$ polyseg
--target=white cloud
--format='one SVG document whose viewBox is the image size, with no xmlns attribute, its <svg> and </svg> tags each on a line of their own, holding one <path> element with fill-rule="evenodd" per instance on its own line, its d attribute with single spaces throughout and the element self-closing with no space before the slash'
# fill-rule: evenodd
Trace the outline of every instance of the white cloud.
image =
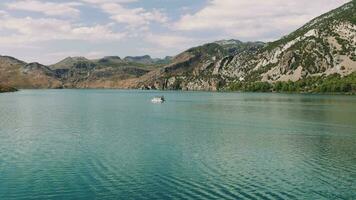
<svg viewBox="0 0 356 200">
<path fill-rule="evenodd" d="M 291 0 L 219 0 L 210 0 L 208 4 L 202 9 L 195 13 L 182 16 L 180 20 L 173 25 L 174 29 L 186 31 L 219 31 L 219 32 L 229 36 L 246 38 L 261 39 L 268 37 L 272 34 L 276 35 L 276 32 L 285 34 L 302 25 L 312 18 L 339 6 L 344 3 L 348 2 L 350 0 L 297 0 L 299 1 Z"/>
<path fill-rule="evenodd" d="M 134 6 L 142 3 L 142 0 L 19 0 L 11 1 L 0 3 L 0 45 L 2 49 L 1 55 L 6 53 L 10 55 L 31 60 L 44 61 L 48 63 L 69 55 L 93 57 L 118 53 L 124 55 L 128 53 L 132 55 L 137 54 L 173 55 L 193 46 L 219 39 L 233 38 L 245 40 L 262 40 L 266 41 L 276 39 L 294 30 L 311 19 L 343 4 L 349 0 L 228 0 L 204 0 L 208 3 L 198 11 L 192 4 L 187 7 L 183 7 L 178 12 L 170 13 L 163 10 L 141 6 Z M 93 12 L 97 19 L 87 19 L 83 17 L 92 14 L 84 12 Z M 167 9 L 171 7 L 167 3 Z M 177 16 L 178 20 L 173 21 Z"/>
<path fill-rule="evenodd" d="M 0 20 L 0 31 L 8 30 L 12 32 L 12 34 L 0 35 L 0 44 L 26 44 L 40 41 L 61 40 L 80 40 L 89 41 L 118 40 L 122 39 L 125 35 L 125 33 L 119 33 L 111 31 L 110 25 L 81 26 L 75 25 L 68 21 L 56 19 L 49 18 L 45 18 L 35 19 L 30 17 L 22 18 L 6 17 L 2 17 Z"/>
<path fill-rule="evenodd" d="M 147 26 L 152 22 L 165 23 L 168 19 L 166 15 L 157 9 L 153 9 L 152 11 L 148 11 L 145 9 L 140 7 L 138 8 L 128 8 L 123 4 L 128 3 L 134 2 L 137 0 L 82 0 L 82 1 L 93 4 L 97 6 L 102 9 L 105 13 L 109 14 L 111 19 L 118 23 L 128 25 L 129 28 L 143 27 L 143 29 L 147 29 Z"/>
<path fill-rule="evenodd" d="M 6 11 L 0 10 L 0 17 L 4 17 L 8 16 L 8 13 Z"/>
<path fill-rule="evenodd" d="M 45 57 L 47 60 L 45 64 L 54 64 L 52 61 L 58 62 L 60 60 L 67 57 L 84 57 L 90 59 L 96 59 L 101 58 L 108 55 L 108 52 L 102 51 L 91 51 L 87 52 L 79 51 L 63 51 L 59 52 L 55 52 L 47 53 L 46 52 Z"/>
<path fill-rule="evenodd" d="M 80 10 L 76 9 L 75 6 L 78 6 L 82 4 L 78 3 L 62 3 L 46 2 L 35 0 L 24 0 L 22 1 L 18 1 L 11 3 L 6 4 L 7 8 L 13 10 L 21 10 L 26 11 L 37 12 L 42 13 L 49 16 L 58 16 L 71 17 L 75 17 L 79 16 L 80 12 Z"/>
<path fill-rule="evenodd" d="M 199 39 L 188 37 L 172 34 L 148 34 L 145 36 L 145 40 L 160 47 L 165 49 L 170 48 L 186 48 L 189 46 L 193 47 L 191 46 L 197 45 L 197 44 L 202 42 L 202 39 Z"/>
<path fill-rule="evenodd" d="M 84 2 L 95 4 L 111 3 L 128 3 L 137 2 L 137 0 L 81 0 Z"/>
</svg>

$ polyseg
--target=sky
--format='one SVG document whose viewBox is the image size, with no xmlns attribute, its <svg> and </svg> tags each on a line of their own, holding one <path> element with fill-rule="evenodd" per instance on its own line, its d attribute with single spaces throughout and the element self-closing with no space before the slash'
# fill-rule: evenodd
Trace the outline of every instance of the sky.
<svg viewBox="0 0 356 200">
<path fill-rule="evenodd" d="M 313 18 L 349 2 L 350 0 L 215 0 L 76 0 L 0 0 L 0 55 L 9 55 L 28 62 L 39 62 L 43 64 L 53 64 L 68 56 L 82 56 L 93 59 L 108 56 L 135 56 L 148 54 L 154 57 L 173 56 L 191 47 L 223 39 L 238 39 L 244 41 L 262 41 L 266 42 L 276 40 L 298 28 Z"/>
</svg>

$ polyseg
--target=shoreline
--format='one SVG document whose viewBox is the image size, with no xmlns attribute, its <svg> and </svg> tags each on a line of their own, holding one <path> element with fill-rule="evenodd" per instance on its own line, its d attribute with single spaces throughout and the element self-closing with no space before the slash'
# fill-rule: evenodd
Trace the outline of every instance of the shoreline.
<svg viewBox="0 0 356 200">
<path fill-rule="evenodd" d="M 18 88 L 20 89 L 12 88 L 16 90 L 14 91 L 7 91 L 10 92 L 15 92 L 21 90 L 111 90 L 132 91 L 140 91 L 167 92 L 190 92 L 192 93 L 197 92 L 218 93 L 247 93 L 254 94 L 252 93 L 275 94 L 289 94 L 293 95 L 297 94 L 304 95 L 335 95 L 335 96 L 339 95 L 343 95 L 352 96 L 356 95 L 356 92 L 348 92 L 344 93 L 340 92 L 307 92 L 303 91 L 299 92 L 285 92 L 279 91 L 281 92 L 275 91 L 245 91 L 235 90 L 237 91 L 229 90 L 218 90 L 214 91 L 210 90 L 172 90 L 166 89 L 168 90 L 162 89 L 163 90 L 158 89 L 154 89 L 146 90 L 148 89 L 127 88 Z M 1 93 L 6 93 L 4 92 L 0 92 Z"/>
<path fill-rule="evenodd" d="M 0 85 L 0 93 L 3 93 L 16 92 L 19 90 L 17 89 L 16 88 L 4 85 Z"/>
</svg>

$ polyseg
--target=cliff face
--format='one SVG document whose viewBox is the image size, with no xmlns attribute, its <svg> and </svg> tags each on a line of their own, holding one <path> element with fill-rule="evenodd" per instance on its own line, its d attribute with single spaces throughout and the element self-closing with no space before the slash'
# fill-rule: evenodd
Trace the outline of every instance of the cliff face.
<svg viewBox="0 0 356 200">
<path fill-rule="evenodd" d="M 220 70 L 221 66 L 229 64 L 233 58 L 232 55 L 241 54 L 250 54 L 262 48 L 264 44 L 260 42 L 254 42 L 245 43 L 235 40 L 227 40 L 208 44 L 190 49 L 174 57 L 171 64 L 160 69 L 149 73 L 140 78 L 137 87 L 147 89 L 171 89 L 194 90 L 206 90 L 215 91 L 217 90 L 226 84 L 226 80 Z"/>
<path fill-rule="evenodd" d="M 289 35 L 277 41 L 268 44 L 258 43 L 244 43 L 231 40 L 219 41 L 213 44 L 209 44 L 189 50 L 179 55 L 174 59 L 172 64 L 162 69 L 150 73 L 146 76 L 142 77 L 137 87 L 144 88 L 196 90 L 216 90 L 229 87 L 232 84 L 240 83 L 259 82 L 296 81 L 314 76 L 328 76 L 334 74 L 338 74 L 342 77 L 350 74 L 356 71 L 356 18 L 355 1 L 352 1 L 337 9 L 323 15 L 313 20 Z"/>
<path fill-rule="evenodd" d="M 235 56 L 232 62 L 228 65 L 223 67 L 223 70 L 237 74 L 235 77 L 251 81 L 265 81 L 269 82 L 282 81 L 296 81 L 311 76 L 317 76 L 328 75 L 336 73 L 344 76 L 356 71 L 356 26 L 355 21 L 356 17 L 355 2 L 351 2 L 339 8 L 321 16 L 313 20 L 289 35 L 277 41 L 268 44 L 259 52 L 247 59 L 239 55 Z"/>
</svg>

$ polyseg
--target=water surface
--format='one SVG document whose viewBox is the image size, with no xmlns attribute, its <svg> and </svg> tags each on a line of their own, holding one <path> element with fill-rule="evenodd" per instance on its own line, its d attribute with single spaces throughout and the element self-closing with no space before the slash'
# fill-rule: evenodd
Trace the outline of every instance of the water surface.
<svg viewBox="0 0 356 200">
<path fill-rule="evenodd" d="M 356 199 L 356 96 L 347 96 L 228 93 L 180 92 L 126 91 L 114 90 L 24 90 L 19 92 L 0 95 L 0 199 L 178 199 Z M 150 99 L 156 95 L 164 95 L 168 101 L 164 104 L 151 104 Z"/>
</svg>

